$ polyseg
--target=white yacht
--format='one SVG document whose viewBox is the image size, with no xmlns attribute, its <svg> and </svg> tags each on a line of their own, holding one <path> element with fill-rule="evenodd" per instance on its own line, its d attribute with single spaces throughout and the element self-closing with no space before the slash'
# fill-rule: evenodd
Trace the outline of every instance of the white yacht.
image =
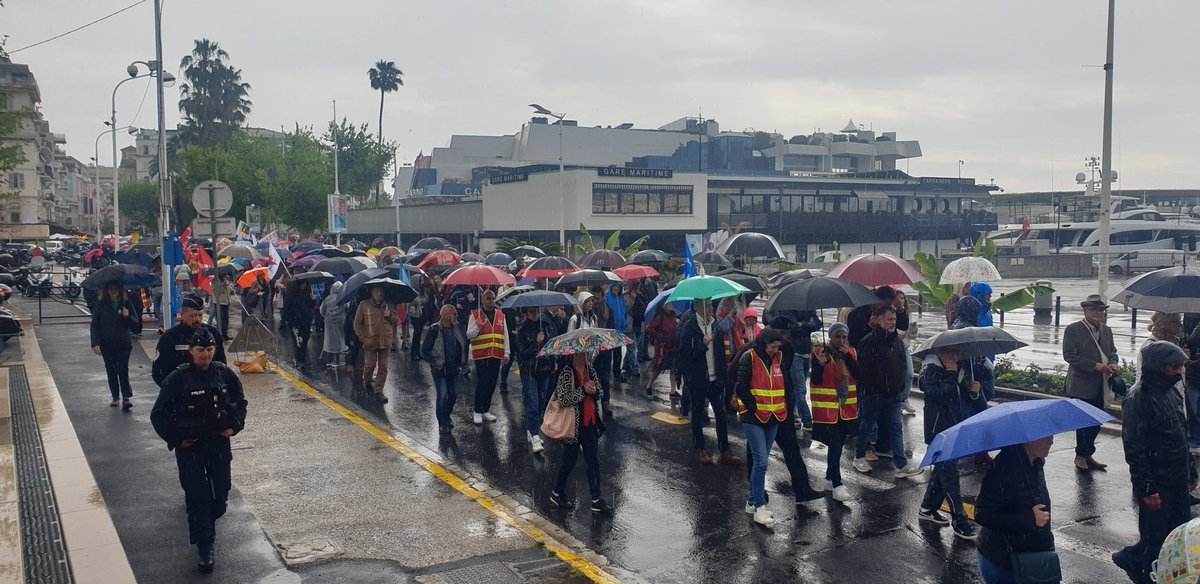
<svg viewBox="0 0 1200 584">
<path fill-rule="evenodd" d="M 1173 218 L 1169 220 L 1152 206 L 1147 206 L 1135 197 L 1112 196 L 1111 212 L 1110 255 L 1140 250 L 1178 250 L 1182 252 L 1200 252 L 1200 223 Z M 1099 245 L 1098 205 L 1085 202 L 1078 210 L 1038 218 L 1039 222 L 1030 224 L 1025 240 L 1046 240 L 1050 250 L 1066 253 L 1097 253 Z M 987 235 L 999 247 L 1016 246 L 1025 230 L 1024 224 L 1008 224 Z"/>
</svg>

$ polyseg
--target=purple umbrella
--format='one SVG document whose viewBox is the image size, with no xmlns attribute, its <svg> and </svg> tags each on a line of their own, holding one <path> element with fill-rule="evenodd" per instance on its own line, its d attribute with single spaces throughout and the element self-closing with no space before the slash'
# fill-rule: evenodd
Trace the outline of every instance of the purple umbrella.
<svg viewBox="0 0 1200 584">
<path fill-rule="evenodd" d="M 297 260 L 292 264 L 293 268 L 310 270 L 318 263 L 328 258 L 321 255 L 313 255 L 311 256 L 306 256 Z"/>
</svg>

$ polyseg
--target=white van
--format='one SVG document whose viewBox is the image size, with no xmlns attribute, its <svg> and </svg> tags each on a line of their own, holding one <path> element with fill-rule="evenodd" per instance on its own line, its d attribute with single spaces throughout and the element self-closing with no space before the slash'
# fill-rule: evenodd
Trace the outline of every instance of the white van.
<svg viewBox="0 0 1200 584">
<path fill-rule="evenodd" d="M 64 242 L 60 240 L 47 240 L 42 245 L 44 252 L 58 252 L 64 250 Z"/>
<path fill-rule="evenodd" d="M 1138 250 L 1122 254 L 1110 263 L 1109 269 L 1111 273 L 1126 274 L 1131 274 L 1144 272 L 1181 265 L 1200 265 L 1200 254 L 1178 250 Z"/>
</svg>

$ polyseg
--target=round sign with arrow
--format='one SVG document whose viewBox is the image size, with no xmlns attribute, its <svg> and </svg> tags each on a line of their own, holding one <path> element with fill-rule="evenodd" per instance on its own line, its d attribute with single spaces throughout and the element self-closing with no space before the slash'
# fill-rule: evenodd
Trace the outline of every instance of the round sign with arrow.
<svg viewBox="0 0 1200 584">
<path fill-rule="evenodd" d="M 206 217 L 221 217 L 231 210 L 233 204 L 232 191 L 224 182 L 214 180 L 202 181 L 193 191 L 192 196 L 193 205 L 199 215 Z"/>
</svg>

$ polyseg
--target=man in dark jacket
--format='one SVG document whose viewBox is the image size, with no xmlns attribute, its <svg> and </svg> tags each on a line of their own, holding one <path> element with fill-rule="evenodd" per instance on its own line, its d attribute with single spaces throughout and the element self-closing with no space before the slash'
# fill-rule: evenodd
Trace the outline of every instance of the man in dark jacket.
<svg viewBox="0 0 1200 584">
<path fill-rule="evenodd" d="M 1112 559 L 1136 584 L 1149 583 L 1150 564 L 1158 558 L 1163 541 L 1174 528 L 1190 520 L 1189 491 L 1196 487 L 1197 473 L 1191 463 L 1187 440 L 1186 422 L 1181 398 L 1174 388 L 1182 377 L 1187 356 L 1178 346 L 1168 342 L 1153 342 L 1145 347 L 1141 355 L 1141 379 L 1130 391 L 1123 403 L 1122 440 L 1138 511 L 1139 542 L 1113 554 Z"/>
<path fill-rule="evenodd" d="M 216 341 L 214 360 L 221 363 L 227 363 L 221 335 L 215 326 L 204 323 L 204 299 L 197 295 L 185 295 L 183 299 L 180 314 L 180 323 L 167 331 L 160 337 L 156 347 L 156 356 L 152 365 L 152 379 L 161 388 L 167 375 L 183 364 L 191 362 L 189 351 L 189 344 L 198 329 L 207 329 Z"/>
<path fill-rule="evenodd" d="M 813 423 L 811 410 L 807 399 L 808 385 L 808 379 L 811 367 L 811 359 L 812 349 L 811 334 L 823 328 L 823 324 L 815 311 L 802 311 L 795 315 L 798 319 L 791 323 L 787 330 L 791 349 L 794 354 L 790 374 L 794 388 L 794 403 L 792 404 L 795 415 L 795 422 L 811 433 Z"/>
<path fill-rule="evenodd" d="M 891 306 L 895 302 L 896 290 L 888 286 L 880 286 L 873 291 L 879 301 L 874 304 L 856 308 L 847 315 L 846 323 L 849 330 L 848 339 L 850 346 L 857 347 L 858 343 L 872 331 L 875 311 L 885 306 Z M 908 330 L 906 326 L 898 330 Z"/>
<path fill-rule="evenodd" d="M 456 318 L 456 307 L 450 303 L 440 307 L 439 320 L 428 327 L 422 342 L 422 358 L 430 367 L 436 390 L 435 414 L 441 434 L 449 434 L 454 426 L 449 416 L 454 408 L 458 393 L 457 388 L 460 374 L 466 370 L 469 356 L 469 346 Z"/>
<path fill-rule="evenodd" d="M 871 333 L 864 337 L 857 346 L 860 376 L 857 380 L 860 405 L 860 426 L 853 466 L 857 471 L 866 473 L 872 470 L 865 457 L 868 441 L 876 425 L 886 428 L 890 433 L 892 454 L 897 478 L 910 477 L 920 474 L 922 470 L 915 464 L 909 465 L 905 452 L 901 408 L 904 387 L 912 381 L 907 378 L 907 354 L 904 346 L 896 331 L 896 310 L 889 303 L 875 310 Z"/>
<path fill-rule="evenodd" d="M 729 451 L 726 417 L 727 404 L 724 399 L 724 388 L 727 375 L 727 368 L 721 349 L 724 335 L 729 333 L 728 325 L 713 318 L 711 303 L 707 301 L 695 301 L 693 305 L 693 316 L 680 326 L 680 357 L 688 389 L 691 408 L 691 423 L 696 461 L 702 464 L 712 464 L 712 460 L 706 451 L 703 425 L 708 404 L 712 404 L 720 454 L 719 462 L 723 464 L 737 464 L 741 461 Z"/>
<path fill-rule="evenodd" d="M 1112 329 L 1107 326 L 1107 307 L 1099 294 L 1088 296 L 1081 304 L 1083 311 L 1083 319 L 1067 326 L 1063 333 L 1062 348 L 1063 359 L 1069 364 L 1065 391 L 1069 397 L 1078 398 L 1102 410 L 1105 405 L 1106 386 L 1110 376 L 1119 374 L 1119 360 L 1114 341 Z M 1099 426 L 1077 430 L 1075 466 L 1081 470 L 1104 470 L 1107 466 L 1092 458 L 1096 450 L 1095 440 L 1099 433 Z"/>
</svg>

